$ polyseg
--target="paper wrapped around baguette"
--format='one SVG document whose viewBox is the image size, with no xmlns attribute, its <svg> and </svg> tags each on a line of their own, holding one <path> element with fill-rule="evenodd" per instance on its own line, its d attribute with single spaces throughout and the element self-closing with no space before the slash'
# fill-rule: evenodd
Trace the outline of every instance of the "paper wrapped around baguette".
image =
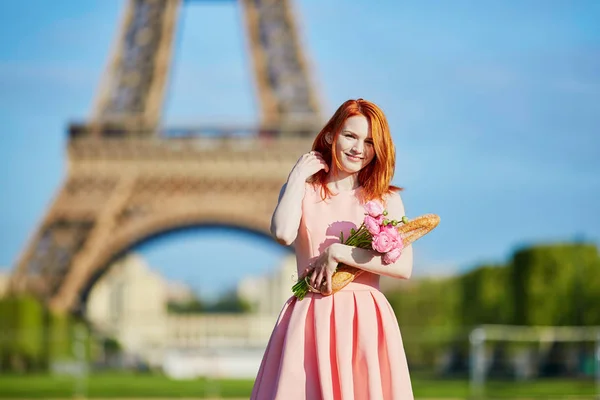
<svg viewBox="0 0 600 400">
<path fill-rule="evenodd" d="M 440 219 L 438 215 L 434 214 L 426 214 L 415 218 L 406 223 L 399 225 L 398 229 L 403 241 L 403 247 L 405 248 L 435 228 L 439 223 Z M 363 272 L 363 270 L 345 265 L 340 265 L 332 277 L 332 294 L 340 290 L 352 281 Z M 321 293 L 325 295 L 325 283 L 321 287 Z"/>
</svg>

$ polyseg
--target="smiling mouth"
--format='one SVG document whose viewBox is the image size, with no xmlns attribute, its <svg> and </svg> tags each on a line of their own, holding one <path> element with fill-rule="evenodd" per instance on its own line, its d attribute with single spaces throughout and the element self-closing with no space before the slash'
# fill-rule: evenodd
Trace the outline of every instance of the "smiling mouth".
<svg viewBox="0 0 600 400">
<path fill-rule="evenodd" d="M 363 157 L 356 156 L 346 153 L 345 153 L 348 158 L 352 160 L 359 161 L 363 159 Z"/>
</svg>

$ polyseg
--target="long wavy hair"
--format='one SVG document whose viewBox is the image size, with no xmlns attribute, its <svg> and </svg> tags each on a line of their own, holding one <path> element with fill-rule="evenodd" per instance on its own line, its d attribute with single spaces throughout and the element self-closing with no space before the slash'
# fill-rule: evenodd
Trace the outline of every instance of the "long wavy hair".
<svg viewBox="0 0 600 400">
<path fill-rule="evenodd" d="M 345 122 L 349 117 L 361 115 L 367 119 L 373 140 L 375 155 L 372 161 L 358 172 L 358 181 L 362 189 L 362 200 L 367 201 L 376 199 L 382 200 L 385 195 L 395 191 L 399 191 L 403 189 L 390 184 L 395 170 L 395 147 L 392 140 L 388 123 L 384 114 L 380 108 L 371 102 L 360 98 L 356 100 L 347 100 L 339 107 L 314 140 L 312 150 L 320 152 L 327 164 L 331 166 L 336 165 L 338 170 L 343 168 L 333 149 L 335 149 L 339 134 Z M 310 183 L 321 186 L 321 197 L 325 199 L 333 195 L 327 186 L 327 174 L 324 170 L 320 170 L 309 179 Z M 326 138 L 327 133 L 331 133 L 332 143 L 327 143 Z"/>
</svg>

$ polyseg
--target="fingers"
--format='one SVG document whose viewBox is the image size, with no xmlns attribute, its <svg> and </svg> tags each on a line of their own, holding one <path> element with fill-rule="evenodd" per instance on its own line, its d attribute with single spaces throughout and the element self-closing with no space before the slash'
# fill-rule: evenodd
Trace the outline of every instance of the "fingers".
<svg viewBox="0 0 600 400">
<path fill-rule="evenodd" d="M 315 155 L 311 155 L 311 153 L 307 153 L 307 155 L 308 155 L 306 160 L 307 164 L 319 169 L 324 169 L 327 173 L 329 170 L 329 166 L 320 154 L 321 153 L 316 153 Z"/>
<path fill-rule="evenodd" d="M 312 292 L 319 293 L 326 295 L 329 295 L 333 293 L 332 277 L 333 273 L 324 267 L 314 267 L 312 268 L 308 267 L 304 270 L 305 272 L 305 276 L 309 277 L 308 280 Z"/>
<path fill-rule="evenodd" d="M 312 151 L 303 155 L 305 156 L 303 157 L 310 158 L 315 158 L 320 160 L 324 160 L 324 159 L 321 153 L 316 151 Z"/>
<path fill-rule="evenodd" d="M 300 158 L 299 161 L 306 161 L 311 162 L 309 161 L 317 160 L 324 161 L 324 159 L 320 152 L 312 151 L 311 152 L 303 154 Z"/>
<path fill-rule="evenodd" d="M 311 155 L 315 158 L 319 160 L 324 160 L 324 159 L 321 153 L 317 152 L 315 152 Z"/>
<path fill-rule="evenodd" d="M 315 171 L 317 171 L 321 169 L 324 169 L 327 173 L 329 169 L 329 167 L 325 161 L 319 160 L 312 160 L 309 165 L 310 165 L 312 169 L 314 166 Z"/>
<path fill-rule="evenodd" d="M 317 152 L 314 156 L 314 160 L 315 159 L 320 162 L 324 169 L 328 170 L 329 168 L 328 164 L 326 162 L 321 154 Z"/>
<path fill-rule="evenodd" d="M 321 285 L 322 285 L 324 272 L 322 268 L 321 268 L 318 272 L 317 276 L 315 280 L 315 284 L 314 286 L 315 288 L 320 289 Z"/>
<path fill-rule="evenodd" d="M 310 277 L 309 281 L 311 286 L 315 287 L 315 283 L 318 272 L 316 269 L 314 269 Z"/>
<path fill-rule="evenodd" d="M 317 289 L 321 286 L 323 279 L 323 268 L 315 268 L 311 276 L 310 281 L 311 286 L 312 286 Z"/>
<path fill-rule="evenodd" d="M 324 160 L 323 156 L 319 153 L 307 153 L 306 155 L 306 159 L 310 161 L 315 160 L 321 161 L 324 162 Z"/>
<path fill-rule="evenodd" d="M 331 294 L 332 292 L 332 274 L 328 272 L 325 277 L 326 279 L 326 294 Z"/>
<path fill-rule="evenodd" d="M 304 154 L 302 157 L 307 158 L 317 157 L 321 157 L 321 154 L 318 152 L 314 151 L 310 151 L 310 152 Z"/>
</svg>

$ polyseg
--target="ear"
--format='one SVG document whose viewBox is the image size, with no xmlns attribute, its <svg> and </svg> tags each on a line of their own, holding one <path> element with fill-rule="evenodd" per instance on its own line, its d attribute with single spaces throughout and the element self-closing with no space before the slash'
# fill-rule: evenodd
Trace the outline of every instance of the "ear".
<svg viewBox="0 0 600 400">
<path fill-rule="evenodd" d="M 333 140 L 333 138 L 331 132 L 327 132 L 325 135 L 325 141 L 329 144 L 331 145 Z"/>
</svg>

